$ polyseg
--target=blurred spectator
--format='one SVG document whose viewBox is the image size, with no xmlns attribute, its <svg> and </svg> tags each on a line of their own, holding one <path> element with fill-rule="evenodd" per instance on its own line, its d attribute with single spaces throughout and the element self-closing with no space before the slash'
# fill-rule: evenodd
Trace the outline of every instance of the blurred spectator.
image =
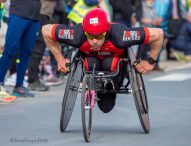
<svg viewBox="0 0 191 146">
<path fill-rule="evenodd" d="M 152 27 L 156 25 L 156 21 L 157 17 L 156 11 L 154 7 L 154 0 L 143 0 L 142 3 L 142 13 L 141 22 L 141 26 Z"/>
<path fill-rule="evenodd" d="M 113 11 L 113 16 L 112 21 L 121 23 L 125 24 L 130 27 L 131 25 L 131 18 L 133 14 L 136 15 L 135 18 L 140 19 L 139 16 L 140 13 L 138 11 L 140 10 L 139 6 L 141 5 L 141 0 L 109 0 L 110 3 L 112 7 Z"/>
<path fill-rule="evenodd" d="M 169 20 L 168 21 L 168 29 L 166 34 L 165 35 L 167 41 L 166 42 L 164 46 L 166 47 L 166 54 L 167 60 L 176 60 L 176 59 L 173 54 L 171 49 L 170 42 L 171 40 L 176 38 L 178 34 L 179 30 L 179 29 L 176 28 L 180 28 L 182 24 L 182 18 L 180 16 L 180 10 L 178 4 L 179 6 L 178 2 L 179 4 L 178 0 L 171 0 L 171 16 Z"/>
<path fill-rule="evenodd" d="M 44 53 L 46 46 L 42 36 L 41 29 L 43 25 L 53 23 L 53 19 L 52 16 L 55 8 L 58 1 L 59 0 L 41 0 L 40 19 L 40 26 L 36 42 L 34 47 L 33 50 L 32 54 L 29 61 L 28 76 L 28 88 L 31 90 L 43 91 L 47 91 L 49 87 L 45 85 L 41 82 L 40 83 L 39 76 L 39 68 L 40 62 Z M 64 9 L 64 6 L 63 7 Z"/>
<path fill-rule="evenodd" d="M 12 96 L 8 93 L 7 92 L 1 85 L 0 87 L 0 102 L 11 102 L 15 100 L 17 98 L 14 96 Z M 1 20 L 3 17 L 4 7 L 4 3 L 2 3 L 7 1 L 5 0 L 0 0 L 0 30 L 3 30 L 1 28 Z M 2 43 L 1 41 L 0 48 L 0 59 L 2 56 L 3 48 L 2 47 Z M 2 36 L 1 35 L 0 37 L 4 37 L 2 34 L 2 33 L 5 34 L 1 31 L 0 34 L 1 32 L 0 36 L 1 34 Z"/>
<path fill-rule="evenodd" d="M 67 17 L 68 19 L 77 24 L 81 23 L 83 18 L 88 11 L 96 7 L 98 7 L 98 4 L 103 0 L 78 0 L 69 13 Z"/>
<path fill-rule="evenodd" d="M 4 7 L 4 3 L 1 3 L 2 0 L 0 2 L 0 29 L 1 27 L 1 21 L 3 14 Z"/>
<path fill-rule="evenodd" d="M 156 10 L 156 14 L 157 18 L 155 20 L 155 26 L 162 28 L 164 31 L 164 33 L 166 33 L 168 29 L 168 21 L 170 17 L 171 5 L 171 1 L 169 0 L 155 0 L 154 3 L 154 9 Z M 154 69 L 156 71 L 163 71 L 163 69 L 161 69 L 159 65 L 160 59 L 160 54 L 157 60 L 157 62 Z M 162 52 L 162 49 L 161 50 Z"/>
<path fill-rule="evenodd" d="M 53 16 L 52 16 L 54 20 L 54 23 L 64 24 L 68 24 L 68 21 L 67 16 L 69 9 L 68 11 L 66 7 L 70 7 L 70 10 L 73 4 L 71 4 L 72 1 L 74 2 L 74 0 L 71 0 L 67 3 L 65 2 L 68 0 L 57 0 L 57 2 L 56 6 L 54 10 Z M 69 4 L 68 4 L 70 1 L 70 5 L 70 6 L 68 6 Z"/>
<path fill-rule="evenodd" d="M 10 0 L 7 0 L 4 4 L 4 12 L 3 21 L 6 23 L 8 23 L 9 12 L 10 4 Z"/>
<path fill-rule="evenodd" d="M 50 59 L 52 59 L 50 55 L 50 51 L 47 49 L 46 49 L 42 58 L 40 65 L 40 72 L 42 73 L 40 77 L 41 79 L 45 81 L 45 85 L 49 86 L 54 85 L 58 85 L 63 83 L 63 81 L 62 80 L 58 80 L 57 76 L 55 74 L 55 70 L 54 70 L 51 62 L 52 60 Z"/>
<path fill-rule="evenodd" d="M 9 73 L 5 81 L 5 85 L 8 85 L 15 86 L 16 78 L 16 62 L 19 62 L 19 59 L 17 59 L 17 55 L 18 57 L 17 53 L 13 58 L 11 64 L 9 68 Z M 4 28 L 3 28 L 2 32 L 3 30 L 3 36 L 0 37 L 2 37 L 1 42 L 3 39 L 3 45 L 0 42 L 0 46 L 3 46 L 4 47 L 5 42 L 4 39 L 4 37 L 5 39 L 4 34 L 6 34 L 8 22 L 9 15 L 10 1 L 11 0 L 7 0 L 4 4 L 4 9 L 3 13 L 4 12 L 2 17 L 3 21 L 3 23 L 2 23 Z M 3 48 L 1 49 L 3 50 Z"/>
<path fill-rule="evenodd" d="M 4 2 L 3 4 L 2 0 L 0 0 L 0 37 L 2 37 L 0 40 L 0 50 L 2 51 L 3 50 L 4 42 L 4 35 L 5 33 L 3 28 L 2 30 L 2 22 L 4 10 Z M 3 39 L 2 40 L 2 38 L 3 38 Z M 0 54 L 1 54 L 1 53 L 0 52 Z"/>
<path fill-rule="evenodd" d="M 190 61 L 191 61 L 191 0 L 179 0 L 175 1 L 175 4 L 178 4 L 173 6 L 177 6 L 178 12 L 174 17 L 174 18 L 179 19 L 181 23 L 177 29 L 177 34 L 174 38 L 170 40 L 170 48 L 171 46 L 174 50 L 171 50 L 173 55 L 180 61 L 185 61 L 183 60 Z M 175 52 L 177 51 L 181 51 L 179 52 Z M 176 51 L 174 51 L 175 49 Z"/>
<path fill-rule="evenodd" d="M 178 13 L 180 13 L 180 17 L 187 20 L 188 18 L 189 20 L 189 16 L 188 16 L 191 12 L 191 1 L 189 0 L 177 0 L 178 8 L 180 12 Z"/>
<path fill-rule="evenodd" d="M 142 5 L 141 9 L 142 8 L 140 24 L 142 26 L 148 27 L 152 27 L 156 25 L 156 18 L 157 20 L 156 12 L 154 8 L 154 0 L 142 0 Z M 137 53 L 137 58 L 140 58 L 144 60 L 147 60 L 149 55 L 150 45 L 140 45 Z"/>
<path fill-rule="evenodd" d="M 33 97 L 34 95 L 28 91 L 28 89 L 23 86 L 23 82 L 26 71 L 28 64 L 28 60 L 31 54 L 36 38 L 36 34 L 39 27 L 39 23 L 38 19 L 39 19 L 40 4 L 40 0 L 32 0 L 34 1 L 28 0 L 11 0 L 10 7 L 10 15 L 8 23 L 8 29 L 6 35 L 6 39 L 5 46 L 2 57 L 1 56 L 0 63 L 0 82 L 1 86 L 3 86 L 6 73 L 9 67 L 14 56 L 17 54 L 19 55 L 18 57 L 19 61 L 16 68 L 17 74 L 16 84 L 13 90 L 13 94 L 17 96 L 25 96 L 23 97 L 29 96 Z"/>
<path fill-rule="evenodd" d="M 16 96 L 13 96 L 8 93 L 7 92 L 1 85 L 0 87 L 0 102 L 11 102 L 15 100 L 16 100 Z"/>
<path fill-rule="evenodd" d="M 157 26 L 161 28 L 165 31 L 167 31 L 167 27 L 168 21 L 169 18 L 171 13 L 170 12 L 171 8 L 170 10 L 171 6 L 170 8 L 171 4 L 171 1 L 169 0 L 155 0 L 154 3 L 154 8 L 156 11 L 157 18 L 156 19 L 155 26 Z"/>
</svg>

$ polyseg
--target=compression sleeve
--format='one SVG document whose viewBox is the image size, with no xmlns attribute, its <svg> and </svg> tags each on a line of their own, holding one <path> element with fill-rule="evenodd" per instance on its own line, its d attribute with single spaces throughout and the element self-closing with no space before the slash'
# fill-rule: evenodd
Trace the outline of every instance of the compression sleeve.
<svg viewBox="0 0 191 146">
<path fill-rule="evenodd" d="M 51 35 L 53 40 L 58 42 L 61 43 L 69 45 L 75 47 L 79 47 L 83 44 L 86 39 L 85 35 L 84 35 L 81 24 L 76 25 L 74 26 L 70 26 L 62 24 L 54 24 L 54 25 L 51 31 Z"/>
</svg>

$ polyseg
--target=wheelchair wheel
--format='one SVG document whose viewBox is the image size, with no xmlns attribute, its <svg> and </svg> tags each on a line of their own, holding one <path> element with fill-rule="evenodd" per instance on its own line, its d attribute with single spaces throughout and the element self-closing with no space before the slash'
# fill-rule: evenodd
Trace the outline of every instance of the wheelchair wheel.
<svg viewBox="0 0 191 146">
<path fill-rule="evenodd" d="M 91 95 L 89 87 L 90 87 L 89 84 L 89 80 L 87 75 L 85 75 L 83 79 L 82 91 L 81 96 L 81 109 L 82 123 L 83 133 L 85 141 L 88 142 L 90 141 L 90 137 L 92 128 L 92 108 L 90 108 L 91 100 Z"/>
<path fill-rule="evenodd" d="M 82 67 L 81 62 L 74 61 L 71 66 L 69 75 L 67 81 L 65 89 L 65 91 L 62 104 L 62 108 L 60 120 L 60 131 L 63 132 L 65 131 L 70 120 L 74 107 L 78 92 L 78 89 L 79 87 L 82 74 Z"/>
<path fill-rule="evenodd" d="M 143 129 L 145 133 L 149 133 L 150 129 L 149 115 L 148 112 L 148 104 L 146 91 L 143 79 L 141 74 L 135 71 L 134 67 L 130 65 L 129 80 L 130 78 L 131 86 L 133 93 L 135 103 L 139 118 Z"/>
</svg>

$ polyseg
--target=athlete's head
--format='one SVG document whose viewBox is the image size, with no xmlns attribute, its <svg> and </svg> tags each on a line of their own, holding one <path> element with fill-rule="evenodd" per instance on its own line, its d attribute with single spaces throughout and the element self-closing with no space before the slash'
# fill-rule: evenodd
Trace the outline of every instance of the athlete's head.
<svg viewBox="0 0 191 146">
<path fill-rule="evenodd" d="M 103 9 L 99 8 L 96 8 L 91 10 L 84 16 L 83 20 L 82 25 L 84 32 L 94 35 L 96 35 L 106 32 L 110 29 L 110 24 L 109 17 L 105 11 Z"/>
<path fill-rule="evenodd" d="M 105 40 L 105 36 L 107 32 L 108 32 L 110 28 L 110 24 L 109 17 L 105 11 L 103 9 L 99 8 L 96 8 L 91 10 L 84 16 L 82 24 L 83 30 L 85 33 L 87 37 L 87 39 L 89 43 L 92 47 L 94 49 L 100 49 L 100 48 L 103 44 Z"/>
</svg>

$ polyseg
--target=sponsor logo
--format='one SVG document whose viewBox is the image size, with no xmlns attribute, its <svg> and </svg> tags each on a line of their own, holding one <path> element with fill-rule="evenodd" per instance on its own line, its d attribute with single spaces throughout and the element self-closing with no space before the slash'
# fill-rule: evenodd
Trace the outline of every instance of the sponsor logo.
<svg viewBox="0 0 191 146">
<path fill-rule="evenodd" d="M 110 56 L 111 54 L 111 52 L 98 52 L 98 55 L 103 56 Z"/>
<path fill-rule="evenodd" d="M 140 40 L 140 32 L 138 31 L 124 31 L 123 36 L 123 41 L 127 41 L 136 40 Z"/>
<path fill-rule="evenodd" d="M 58 38 L 63 39 L 74 39 L 74 30 L 60 29 L 58 33 Z"/>
<path fill-rule="evenodd" d="M 85 51 L 86 54 L 90 54 L 94 56 L 112 56 L 112 53 L 110 52 L 95 52 Z"/>
<path fill-rule="evenodd" d="M 95 18 L 90 18 L 90 24 L 98 24 L 98 18 L 97 17 Z"/>
</svg>

